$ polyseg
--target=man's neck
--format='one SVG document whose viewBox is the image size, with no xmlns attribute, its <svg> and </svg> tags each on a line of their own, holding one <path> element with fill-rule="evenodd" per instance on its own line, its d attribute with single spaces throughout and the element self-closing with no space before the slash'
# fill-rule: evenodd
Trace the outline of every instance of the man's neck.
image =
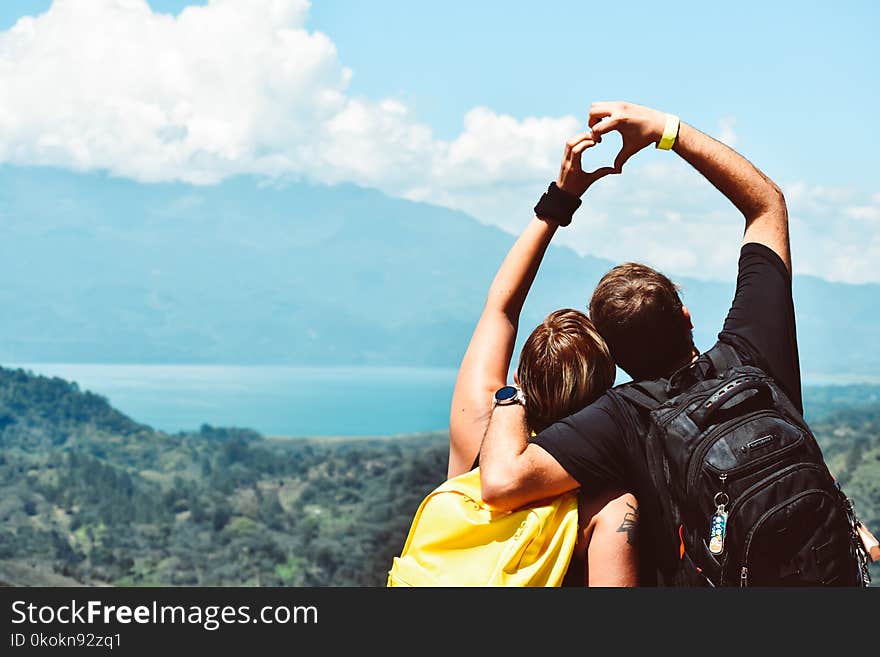
<svg viewBox="0 0 880 657">
<path fill-rule="evenodd" d="M 665 378 L 671 377 L 674 373 L 678 371 L 682 368 L 694 362 L 699 358 L 701 354 L 697 348 L 694 345 L 692 348 L 691 354 L 687 357 L 678 362 L 674 367 L 670 369 Z"/>
</svg>

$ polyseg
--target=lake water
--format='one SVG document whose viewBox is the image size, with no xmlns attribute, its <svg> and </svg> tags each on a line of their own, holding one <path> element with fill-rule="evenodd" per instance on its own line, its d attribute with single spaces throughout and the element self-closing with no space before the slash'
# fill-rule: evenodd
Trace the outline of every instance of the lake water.
<svg viewBox="0 0 880 657">
<path fill-rule="evenodd" d="M 61 377 L 108 398 L 114 406 L 136 420 L 165 431 L 195 430 L 201 425 L 249 427 L 267 435 L 302 436 L 335 435 L 366 436 L 446 430 L 456 370 L 435 368 L 376 368 L 372 367 L 326 368 L 240 366 L 49 364 L 5 365 L 5 367 L 20 367 L 38 374 Z M 804 374 L 804 385 L 869 382 L 880 383 L 880 377 L 847 377 Z M 618 383 L 626 380 L 619 372 Z"/>
<path fill-rule="evenodd" d="M 267 435 L 303 436 L 320 435 L 383 435 L 440 430 L 448 427 L 449 410 L 456 370 L 428 368 L 325 368 L 173 365 L 3 364 L 8 368 L 20 367 L 38 374 L 60 377 L 78 383 L 80 388 L 106 396 L 116 408 L 138 421 L 164 431 L 195 430 L 202 424 L 251 428 Z"/>
</svg>

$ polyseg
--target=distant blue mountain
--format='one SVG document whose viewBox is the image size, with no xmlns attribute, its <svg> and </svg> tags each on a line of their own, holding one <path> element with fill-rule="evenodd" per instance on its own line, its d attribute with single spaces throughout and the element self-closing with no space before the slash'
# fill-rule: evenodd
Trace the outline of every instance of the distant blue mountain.
<svg viewBox="0 0 880 657">
<path fill-rule="evenodd" d="M 457 365 L 482 306 L 488 286 L 513 237 L 457 211 L 387 197 L 378 192 L 347 185 L 325 187 L 294 183 L 272 186 L 251 178 L 235 178 L 214 187 L 197 188 L 182 184 L 145 185 L 99 174 L 80 174 L 57 170 L 0 167 L 0 362 L 86 362 L 292 364 Z M 879 372 L 877 285 L 849 285 L 796 276 L 795 289 L 802 363 L 805 372 L 872 374 Z M 523 315 L 523 334 L 551 310 L 562 307 L 584 308 L 597 279 L 614 264 L 555 246 L 549 252 Z M 694 315 L 698 345 L 705 347 L 713 342 L 733 294 L 733 281 L 721 283 L 681 279 L 686 302 Z"/>
</svg>

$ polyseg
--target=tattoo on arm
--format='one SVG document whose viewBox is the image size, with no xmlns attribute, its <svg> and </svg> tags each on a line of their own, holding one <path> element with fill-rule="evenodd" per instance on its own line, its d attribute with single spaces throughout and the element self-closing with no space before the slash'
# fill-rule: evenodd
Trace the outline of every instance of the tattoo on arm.
<svg viewBox="0 0 880 657">
<path fill-rule="evenodd" d="M 623 532 L 627 532 L 627 543 L 634 546 L 636 544 L 637 534 L 638 512 L 638 508 L 628 503 L 625 504 L 632 510 L 625 513 L 622 524 L 616 530 L 618 533 Z"/>
</svg>

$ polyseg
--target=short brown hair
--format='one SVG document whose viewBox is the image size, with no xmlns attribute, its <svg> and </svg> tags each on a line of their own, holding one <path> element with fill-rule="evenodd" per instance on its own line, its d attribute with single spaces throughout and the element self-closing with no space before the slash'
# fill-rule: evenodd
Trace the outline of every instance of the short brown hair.
<svg viewBox="0 0 880 657">
<path fill-rule="evenodd" d="M 682 311 L 683 305 L 678 293 L 678 288 L 668 277 L 645 265 L 634 263 L 628 263 L 612 268 L 599 282 L 590 301 L 590 316 L 599 332 L 604 338 L 617 364 L 635 380 L 653 379 L 669 375 L 677 366 L 687 360 L 693 348 L 692 330 L 689 322 Z"/>
<path fill-rule="evenodd" d="M 532 333 L 523 345 L 517 370 L 517 377 L 526 399 L 526 419 L 530 429 L 537 432 L 579 410 L 593 401 L 614 384 L 615 366 L 606 344 L 586 314 L 570 308 L 552 312 Z"/>
</svg>

